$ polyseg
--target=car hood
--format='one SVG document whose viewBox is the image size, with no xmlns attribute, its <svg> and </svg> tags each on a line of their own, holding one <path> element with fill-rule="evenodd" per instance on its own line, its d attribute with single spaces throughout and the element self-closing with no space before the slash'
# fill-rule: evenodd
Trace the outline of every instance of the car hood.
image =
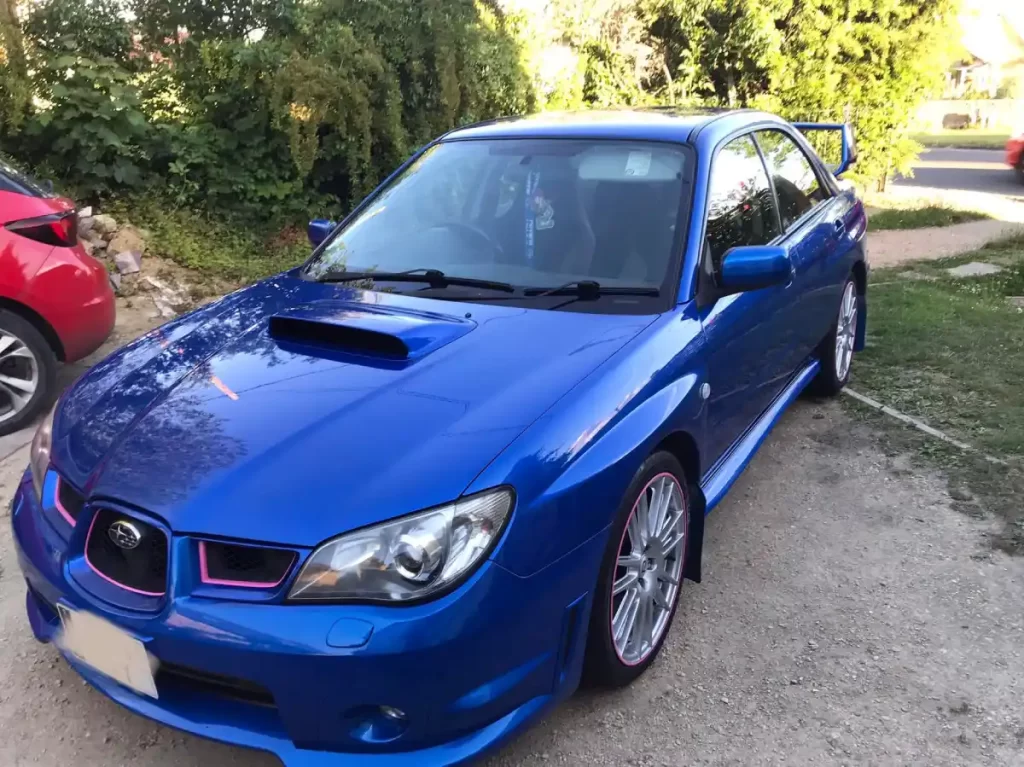
<svg viewBox="0 0 1024 767">
<path fill-rule="evenodd" d="M 310 282 L 285 274 L 244 290 L 153 331 L 93 368 L 65 394 L 55 424 L 53 459 L 58 469 L 93 500 L 110 498 L 159 516 L 175 531 L 307 546 L 347 531 L 458 498 L 478 473 L 549 407 L 651 322 L 653 317 L 601 315 L 439 301 Z"/>
</svg>

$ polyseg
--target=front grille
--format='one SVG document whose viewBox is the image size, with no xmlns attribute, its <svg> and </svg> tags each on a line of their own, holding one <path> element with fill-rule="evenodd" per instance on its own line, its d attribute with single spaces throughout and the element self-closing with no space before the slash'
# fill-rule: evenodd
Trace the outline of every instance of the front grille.
<svg viewBox="0 0 1024 767">
<path fill-rule="evenodd" d="M 254 588 L 271 588 L 278 585 L 284 580 L 296 559 L 296 554 L 290 551 L 252 546 L 199 541 L 201 576 L 203 583 Z"/>
<path fill-rule="evenodd" d="M 88 533 L 85 551 L 88 565 L 102 577 L 130 591 L 150 596 L 162 596 L 166 589 L 168 549 L 167 537 L 162 530 L 135 517 L 124 515 L 108 509 L 100 509 L 94 518 Z M 116 523 L 126 523 L 130 529 L 117 525 L 124 533 L 118 537 L 115 528 Z M 112 537 L 112 532 L 123 542 L 120 546 Z M 137 533 L 137 540 L 134 546 L 130 546 Z"/>
<path fill-rule="evenodd" d="M 156 683 L 159 689 L 169 687 L 228 698 L 262 706 L 275 706 L 275 701 L 270 691 L 258 684 L 245 680 L 224 675 L 216 674 L 176 664 L 161 662 L 156 675 Z"/>
<path fill-rule="evenodd" d="M 72 525 L 74 525 L 84 505 L 84 499 L 72 486 L 58 476 L 56 490 L 56 504 L 58 512 Z"/>
</svg>

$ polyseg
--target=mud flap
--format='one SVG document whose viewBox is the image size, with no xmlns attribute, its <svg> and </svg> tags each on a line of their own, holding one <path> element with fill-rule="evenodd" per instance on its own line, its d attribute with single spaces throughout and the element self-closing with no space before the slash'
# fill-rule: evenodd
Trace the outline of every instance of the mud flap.
<svg viewBox="0 0 1024 767">
<path fill-rule="evenodd" d="M 701 564 L 704 524 L 706 513 L 706 503 L 703 492 L 698 486 L 691 484 L 689 488 L 689 495 L 691 502 L 691 506 L 689 518 L 688 541 L 683 574 L 683 578 L 699 583 L 701 579 Z"/>
</svg>

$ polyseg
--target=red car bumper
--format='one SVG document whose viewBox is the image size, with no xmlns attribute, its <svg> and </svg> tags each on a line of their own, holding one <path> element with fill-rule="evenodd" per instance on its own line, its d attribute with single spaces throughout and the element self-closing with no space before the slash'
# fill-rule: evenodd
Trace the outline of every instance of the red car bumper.
<svg viewBox="0 0 1024 767">
<path fill-rule="evenodd" d="M 73 248 L 55 247 L 27 287 L 20 300 L 34 309 L 49 323 L 59 338 L 63 351 L 63 362 L 73 362 L 92 353 L 107 339 L 113 329 L 116 311 L 114 295 L 107 271 L 101 263 L 89 255 L 79 245 Z"/>
</svg>

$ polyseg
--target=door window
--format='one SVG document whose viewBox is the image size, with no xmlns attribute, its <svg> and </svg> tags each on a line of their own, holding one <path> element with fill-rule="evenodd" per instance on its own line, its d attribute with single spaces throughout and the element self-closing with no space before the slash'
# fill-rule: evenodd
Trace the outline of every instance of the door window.
<svg viewBox="0 0 1024 767">
<path fill-rule="evenodd" d="M 763 162 L 750 136 L 743 136 L 727 144 L 715 158 L 711 175 L 707 230 L 705 244 L 704 270 L 718 282 L 724 254 L 734 247 L 767 244 L 781 234 L 775 203 Z"/>
<path fill-rule="evenodd" d="M 828 193 L 821 184 L 808 158 L 796 143 L 787 135 L 778 131 L 762 131 L 756 135 L 772 177 L 778 199 L 783 228 L 788 231 L 798 219 L 828 197 Z"/>
</svg>

